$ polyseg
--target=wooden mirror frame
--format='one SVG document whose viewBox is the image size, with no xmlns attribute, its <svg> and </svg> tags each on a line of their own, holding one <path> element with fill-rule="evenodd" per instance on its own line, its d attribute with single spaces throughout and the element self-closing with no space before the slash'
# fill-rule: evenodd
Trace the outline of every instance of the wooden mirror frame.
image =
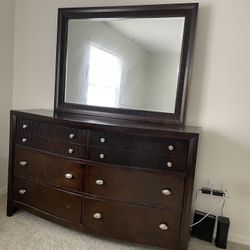
<svg viewBox="0 0 250 250">
<path fill-rule="evenodd" d="M 189 4 L 166 4 L 154 5 L 132 6 L 120 6 L 77 8 L 62 8 L 58 10 L 58 29 L 57 46 L 56 69 L 56 80 L 55 93 L 54 112 L 57 113 L 62 113 L 61 112 L 110 117 L 135 120 L 169 124 L 177 124 L 179 125 L 184 123 L 186 100 L 188 82 L 191 74 L 191 63 L 198 7 L 198 3 L 191 3 Z M 68 19 L 111 18 L 115 18 L 117 17 L 127 18 L 160 17 L 185 17 L 184 31 L 183 36 L 181 56 L 180 67 L 177 86 L 177 92 L 174 113 L 168 113 L 148 111 L 132 109 L 117 108 L 94 106 L 70 103 L 65 102 L 65 84 L 66 64 L 68 29 Z"/>
</svg>

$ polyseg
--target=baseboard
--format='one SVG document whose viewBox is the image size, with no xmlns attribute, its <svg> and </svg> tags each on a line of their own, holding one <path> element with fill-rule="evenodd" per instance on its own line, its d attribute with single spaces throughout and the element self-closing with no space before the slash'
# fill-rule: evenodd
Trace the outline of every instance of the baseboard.
<svg viewBox="0 0 250 250">
<path fill-rule="evenodd" d="M 233 234 L 229 234 L 228 240 L 232 242 L 233 242 L 246 245 L 250 246 L 250 237 L 244 236 Z"/>
<path fill-rule="evenodd" d="M 7 187 L 4 187 L 0 188 L 0 195 L 3 195 L 7 193 Z"/>
</svg>

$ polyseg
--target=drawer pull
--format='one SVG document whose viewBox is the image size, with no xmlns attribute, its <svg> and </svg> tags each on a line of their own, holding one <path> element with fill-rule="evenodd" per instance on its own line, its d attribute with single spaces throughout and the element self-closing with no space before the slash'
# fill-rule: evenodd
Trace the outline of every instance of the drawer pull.
<svg viewBox="0 0 250 250">
<path fill-rule="evenodd" d="M 171 162 L 167 162 L 167 167 L 171 168 L 173 165 L 173 163 Z"/>
<path fill-rule="evenodd" d="M 66 173 L 65 176 L 66 179 L 72 179 L 73 177 L 73 175 L 69 173 Z"/>
<path fill-rule="evenodd" d="M 95 219 L 101 219 L 102 218 L 102 214 L 100 213 L 94 213 L 93 216 Z"/>
<path fill-rule="evenodd" d="M 100 143 L 105 143 L 106 139 L 103 137 L 101 138 L 100 139 Z"/>
<path fill-rule="evenodd" d="M 20 167 L 21 165 L 23 167 L 27 165 L 29 163 L 26 161 L 20 161 L 19 165 L 20 163 Z"/>
<path fill-rule="evenodd" d="M 75 137 L 75 134 L 71 133 L 70 135 L 69 133 L 69 138 L 72 139 L 76 138 Z"/>
<path fill-rule="evenodd" d="M 24 189 L 20 189 L 19 192 L 19 194 L 23 195 L 26 194 L 27 190 Z"/>
<path fill-rule="evenodd" d="M 163 189 L 162 192 L 163 195 L 170 196 L 171 194 L 171 190 L 167 189 Z"/>
<path fill-rule="evenodd" d="M 169 145 L 168 147 L 169 151 L 173 151 L 174 150 L 174 146 L 173 145 Z"/>
<path fill-rule="evenodd" d="M 69 147 L 68 152 L 69 154 L 73 154 L 74 153 L 74 149 L 70 148 Z"/>
<path fill-rule="evenodd" d="M 100 159 L 104 159 L 105 157 L 105 155 L 104 154 L 100 154 L 99 157 Z"/>
<path fill-rule="evenodd" d="M 22 138 L 22 142 L 25 143 L 29 140 L 26 138 Z"/>
<path fill-rule="evenodd" d="M 159 227 L 160 229 L 165 231 L 169 229 L 167 224 L 163 223 L 159 225 Z"/>
<path fill-rule="evenodd" d="M 22 127 L 24 129 L 28 128 L 28 125 L 27 124 L 23 124 Z"/>
<path fill-rule="evenodd" d="M 102 180 L 96 180 L 96 184 L 100 186 L 104 185 L 104 181 Z"/>
</svg>

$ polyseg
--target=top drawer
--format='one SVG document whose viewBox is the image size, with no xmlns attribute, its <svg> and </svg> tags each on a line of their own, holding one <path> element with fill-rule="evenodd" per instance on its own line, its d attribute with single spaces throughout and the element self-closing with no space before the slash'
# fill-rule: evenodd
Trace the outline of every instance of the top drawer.
<svg viewBox="0 0 250 250">
<path fill-rule="evenodd" d="M 107 133 L 103 132 L 91 131 L 90 134 L 89 143 L 90 145 L 104 148 L 115 149 L 128 150 L 138 152 L 146 152 L 160 154 L 174 155 L 179 156 L 186 157 L 188 152 L 188 141 L 182 140 L 178 140 L 163 138 L 144 136 L 130 135 L 114 133 Z"/>
<path fill-rule="evenodd" d="M 81 144 L 86 144 L 86 130 L 84 130 L 73 128 L 61 126 L 54 125 L 46 123 L 38 122 L 30 120 L 22 119 L 18 118 L 17 121 L 17 133 L 25 135 L 35 135 L 41 137 L 57 140 L 61 140 L 63 141 Z"/>
</svg>

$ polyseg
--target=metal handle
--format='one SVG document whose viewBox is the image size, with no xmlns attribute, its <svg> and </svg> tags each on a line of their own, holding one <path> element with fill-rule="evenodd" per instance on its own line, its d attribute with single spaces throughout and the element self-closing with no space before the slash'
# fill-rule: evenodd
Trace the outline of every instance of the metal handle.
<svg viewBox="0 0 250 250">
<path fill-rule="evenodd" d="M 163 223 L 159 225 L 159 227 L 160 229 L 165 231 L 169 229 L 167 224 Z"/>
<path fill-rule="evenodd" d="M 169 145 L 168 148 L 171 152 L 172 151 L 174 150 L 174 146 L 173 145 Z"/>
<path fill-rule="evenodd" d="M 69 148 L 68 151 L 69 154 L 73 154 L 74 150 L 75 149 Z"/>
<path fill-rule="evenodd" d="M 75 135 L 76 134 L 73 133 L 69 134 L 69 138 L 72 139 L 76 138 L 75 137 Z"/>
<path fill-rule="evenodd" d="M 23 167 L 27 165 L 29 163 L 26 161 L 21 161 L 19 162 L 20 166 L 22 166 Z"/>
<path fill-rule="evenodd" d="M 26 194 L 27 190 L 24 189 L 20 189 L 19 192 L 19 194 L 23 195 Z"/>
<path fill-rule="evenodd" d="M 99 157 L 100 159 L 104 159 L 105 157 L 105 155 L 104 154 L 100 154 Z"/>
<path fill-rule="evenodd" d="M 96 180 L 96 184 L 100 186 L 103 185 L 104 185 L 104 181 L 100 179 L 101 180 Z"/>
<path fill-rule="evenodd" d="M 171 194 L 171 190 L 167 189 L 163 189 L 162 192 L 163 195 L 170 196 Z"/>
<path fill-rule="evenodd" d="M 93 216 L 95 219 L 101 219 L 102 218 L 102 214 L 100 213 L 94 213 Z"/>
<path fill-rule="evenodd" d="M 26 138 L 22 138 L 22 142 L 25 143 L 29 140 Z"/>
<path fill-rule="evenodd" d="M 103 137 L 101 138 L 100 139 L 100 143 L 105 143 L 106 139 Z"/>
<path fill-rule="evenodd" d="M 22 127 L 24 129 L 28 128 L 28 125 L 27 124 L 23 124 Z"/>
<path fill-rule="evenodd" d="M 169 167 L 169 168 L 173 166 L 173 163 L 171 162 L 167 162 L 167 167 Z"/>
<path fill-rule="evenodd" d="M 73 175 L 69 173 L 66 173 L 65 176 L 66 179 L 72 179 L 73 177 Z"/>
</svg>

